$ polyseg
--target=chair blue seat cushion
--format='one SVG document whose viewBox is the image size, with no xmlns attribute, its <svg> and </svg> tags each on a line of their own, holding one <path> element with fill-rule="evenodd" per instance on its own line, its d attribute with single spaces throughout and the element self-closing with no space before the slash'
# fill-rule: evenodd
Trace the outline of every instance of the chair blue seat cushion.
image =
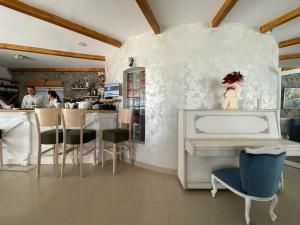
<svg viewBox="0 0 300 225">
<path fill-rule="evenodd" d="M 49 130 L 41 132 L 41 144 L 56 144 L 56 129 L 53 129 Z M 58 143 L 62 143 L 63 141 L 63 132 L 60 128 L 58 131 Z"/>
<path fill-rule="evenodd" d="M 226 168 L 228 169 L 224 169 L 213 171 L 213 175 L 220 179 L 221 180 L 226 184 L 237 191 L 241 193 L 246 194 L 242 187 L 241 183 L 240 170 L 239 168 Z"/>
<path fill-rule="evenodd" d="M 80 129 L 70 129 L 66 131 L 66 136 L 67 144 L 78 145 L 80 144 Z M 86 143 L 96 139 L 96 130 L 90 129 L 83 129 L 83 143 Z"/>
<path fill-rule="evenodd" d="M 113 143 L 117 143 L 129 140 L 129 133 L 128 129 L 118 128 L 114 129 L 111 129 L 103 130 L 103 139 L 104 141 L 108 141 Z"/>
</svg>

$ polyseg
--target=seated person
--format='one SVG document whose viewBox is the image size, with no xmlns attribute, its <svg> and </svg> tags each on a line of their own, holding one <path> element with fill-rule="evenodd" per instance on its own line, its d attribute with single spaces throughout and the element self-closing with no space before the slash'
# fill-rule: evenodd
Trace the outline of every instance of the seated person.
<svg viewBox="0 0 300 225">
<path fill-rule="evenodd" d="M 60 98 L 56 92 L 57 91 L 51 90 L 48 91 L 48 96 L 49 104 L 47 106 L 48 108 L 52 108 L 57 107 L 58 104 L 62 102 L 61 101 Z"/>
<path fill-rule="evenodd" d="M 44 103 L 44 101 L 43 96 L 38 95 L 34 86 L 28 86 L 27 89 L 28 95 L 25 95 L 22 102 L 21 108 L 30 108 L 39 107 L 43 107 Z"/>
</svg>

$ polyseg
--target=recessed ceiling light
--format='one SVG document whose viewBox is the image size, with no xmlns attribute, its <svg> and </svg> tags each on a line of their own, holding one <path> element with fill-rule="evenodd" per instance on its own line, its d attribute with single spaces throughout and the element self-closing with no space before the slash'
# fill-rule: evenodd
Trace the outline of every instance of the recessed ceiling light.
<svg viewBox="0 0 300 225">
<path fill-rule="evenodd" d="M 81 47 L 86 47 L 87 45 L 87 43 L 81 41 L 77 43 L 79 44 L 77 45 L 83 46 Z"/>
<path fill-rule="evenodd" d="M 26 56 L 16 54 L 15 56 L 14 54 L 14 58 L 19 60 L 23 60 L 25 57 Z"/>
</svg>

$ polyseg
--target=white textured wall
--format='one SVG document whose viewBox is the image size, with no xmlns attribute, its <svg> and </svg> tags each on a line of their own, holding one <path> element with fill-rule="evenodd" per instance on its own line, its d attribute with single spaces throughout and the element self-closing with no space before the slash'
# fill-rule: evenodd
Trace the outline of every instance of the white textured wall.
<svg viewBox="0 0 300 225">
<path fill-rule="evenodd" d="M 0 77 L 2 78 L 6 78 L 11 79 L 11 75 L 9 71 L 4 67 L 1 67 L 0 65 Z"/>
<path fill-rule="evenodd" d="M 132 38 L 126 42 L 107 59 L 107 82 L 122 82 L 123 71 L 128 68 L 128 57 L 133 56 L 136 60 L 136 65 L 146 67 L 146 144 L 136 146 L 137 156 L 136 160 L 153 165 L 168 168 L 177 169 L 177 109 L 181 108 L 196 109 L 219 109 L 224 90 L 221 84 L 222 79 L 228 72 L 239 71 L 245 75 L 245 84 L 241 91 L 241 109 L 253 109 L 256 105 L 256 97 L 262 97 L 262 104 L 264 108 L 276 108 L 276 104 L 278 68 L 278 49 L 275 40 L 269 35 L 259 33 L 237 24 L 229 24 L 213 30 L 201 24 L 188 24 L 169 28 L 159 35 L 148 33 Z"/>
</svg>

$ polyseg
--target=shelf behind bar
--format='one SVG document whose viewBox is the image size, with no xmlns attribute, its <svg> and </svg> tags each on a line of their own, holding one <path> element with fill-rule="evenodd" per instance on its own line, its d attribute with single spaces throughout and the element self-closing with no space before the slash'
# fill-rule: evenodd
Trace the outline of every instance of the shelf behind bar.
<svg viewBox="0 0 300 225">
<path fill-rule="evenodd" d="M 13 83 L 17 83 L 19 82 L 11 79 L 5 78 L 0 77 L 0 81 L 7 81 Z"/>
</svg>

